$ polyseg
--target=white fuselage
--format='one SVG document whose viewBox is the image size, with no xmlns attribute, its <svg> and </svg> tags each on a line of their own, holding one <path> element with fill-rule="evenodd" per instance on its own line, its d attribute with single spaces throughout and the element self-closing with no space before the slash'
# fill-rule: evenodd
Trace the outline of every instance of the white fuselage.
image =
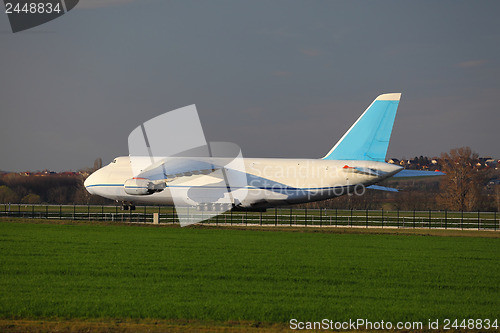
<svg viewBox="0 0 500 333">
<path fill-rule="evenodd" d="M 289 204 L 303 203 L 328 199 L 352 192 L 359 192 L 364 191 L 364 187 L 374 184 L 392 176 L 401 170 L 401 167 L 381 162 L 349 160 L 293 159 L 245 158 L 240 161 L 244 167 L 246 182 L 237 188 L 233 188 L 229 191 L 234 193 L 233 204 L 243 208 L 263 208 Z M 178 205 L 181 201 L 185 206 L 196 205 L 190 196 L 193 190 L 209 188 L 213 189 L 217 186 L 226 188 L 225 184 L 211 174 L 198 174 L 175 178 L 167 182 L 167 186 L 161 191 L 146 195 L 132 195 L 126 192 L 124 186 L 125 182 L 134 177 L 129 157 L 118 157 L 113 162 L 90 175 L 85 182 L 85 186 L 90 193 L 119 201 L 157 205 Z M 238 191 L 243 194 L 237 196 Z"/>
</svg>

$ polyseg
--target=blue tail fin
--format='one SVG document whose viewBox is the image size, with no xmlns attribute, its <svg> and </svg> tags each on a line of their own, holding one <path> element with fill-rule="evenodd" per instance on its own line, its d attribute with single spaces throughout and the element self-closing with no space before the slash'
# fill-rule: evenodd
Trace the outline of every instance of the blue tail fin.
<svg viewBox="0 0 500 333">
<path fill-rule="evenodd" d="M 379 95 L 373 102 L 344 135 L 323 159 L 332 160 L 366 160 L 384 162 L 388 147 L 394 121 L 401 94 L 399 93 Z"/>
</svg>

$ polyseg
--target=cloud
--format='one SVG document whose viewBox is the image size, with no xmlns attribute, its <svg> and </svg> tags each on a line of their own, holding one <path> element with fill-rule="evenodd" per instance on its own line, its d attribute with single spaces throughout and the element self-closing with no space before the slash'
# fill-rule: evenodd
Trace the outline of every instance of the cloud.
<svg viewBox="0 0 500 333">
<path fill-rule="evenodd" d="M 319 56 L 321 53 L 321 51 L 317 49 L 303 49 L 302 48 L 301 53 L 307 56 L 313 57 L 315 56 Z"/>
<path fill-rule="evenodd" d="M 136 0 L 82 0 L 78 3 L 77 8 L 88 9 L 100 8 L 114 6 L 120 5 L 127 4 L 134 2 Z"/>
<path fill-rule="evenodd" d="M 479 67 L 487 63 L 487 60 L 483 60 L 485 59 L 481 60 L 472 60 L 458 63 L 458 64 L 455 65 L 460 68 L 472 68 Z"/>
</svg>

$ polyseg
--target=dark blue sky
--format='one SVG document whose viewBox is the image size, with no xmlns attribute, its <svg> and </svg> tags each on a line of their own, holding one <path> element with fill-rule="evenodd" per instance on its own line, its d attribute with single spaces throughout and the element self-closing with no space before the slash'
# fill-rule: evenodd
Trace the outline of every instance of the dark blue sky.
<svg viewBox="0 0 500 333">
<path fill-rule="evenodd" d="M 208 141 L 230 141 L 240 145 L 245 157 L 323 157 L 378 94 L 402 91 L 402 97 L 387 157 L 435 156 L 454 147 L 469 146 L 479 154 L 500 158 L 499 138 L 500 108 L 500 1 L 166 1 L 162 0 L 120 1 L 81 0 L 76 8 L 61 18 L 25 32 L 11 33 L 6 14 L 0 15 L 0 75 L 1 79 L 0 170 L 75 169 L 92 165 L 95 158 L 102 157 L 105 164 L 116 156 L 128 154 L 127 135 L 141 123 L 164 112 L 195 103 Z"/>
</svg>

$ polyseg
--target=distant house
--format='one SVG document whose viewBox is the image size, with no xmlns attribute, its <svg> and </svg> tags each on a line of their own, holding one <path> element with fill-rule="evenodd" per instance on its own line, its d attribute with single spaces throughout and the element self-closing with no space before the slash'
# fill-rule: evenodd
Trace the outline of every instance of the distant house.
<svg viewBox="0 0 500 333">
<path fill-rule="evenodd" d="M 387 163 L 392 164 L 399 164 L 400 162 L 400 160 L 395 158 L 391 158 Z"/>
<path fill-rule="evenodd" d="M 489 159 L 485 161 L 485 165 L 490 167 L 494 167 L 496 166 L 498 162 L 496 160 L 492 159 Z"/>
<path fill-rule="evenodd" d="M 488 183 L 488 185 L 500 185 L 500 179 L 491 179 Z"/>
<path fill-rule="evenodd" d="M 478 160 L 480 161 L 475 165 L 479 167 L 480 166 L 487 166 L 487 163 L 485 163 L 489 160 L 493 160 L 492 159 L 491 157 L 480 157 Z"/>
<path fill-rule="evenodd" d="M 77 176 L 77 173 L 76 172 L 66 171 L 64 172 L 62 172 L 57 175 L 64 176 Z"/>
</svg>

